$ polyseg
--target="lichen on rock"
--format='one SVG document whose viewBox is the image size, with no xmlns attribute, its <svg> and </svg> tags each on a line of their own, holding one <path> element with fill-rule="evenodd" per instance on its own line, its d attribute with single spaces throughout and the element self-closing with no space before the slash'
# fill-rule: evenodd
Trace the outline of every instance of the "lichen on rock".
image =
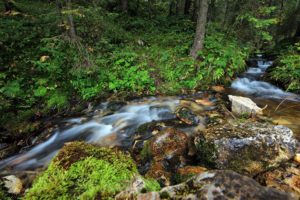
<svg viewBox="0 0 300 200">
<path fill-rule="evenodd" d="M 250 178 L 243 176 L 232 171 L 226 170 L 218 170 L 214 171 L 209 171 L 201 173 L 180 184 L 163 188 L 160 192 L 161 199 L 228 199 L 268 199 L 285 200 L 294 199 L 293 197 L 286 193 L 281 192 L 274 189 L 261 186 L 257 182 Z"/>
<path fill-rule="evenodd" d="M 250 122 L 247 121 L 243 123 L 234 123 L 212 127 L 200 133 L 195 139 L 195 146 L 198 151 L 199 159 L 205 164 L 218 169 L 230 169 L 243 174 L 253 176 L 270 168 L 278 166 L 282 163 L 287 161 L 293 157 L 296 149 L 297 142 L 293 137 L 293 133 L 289 128 L 282 126 L 275 126 L 270 124 L 258 122 Z"/>
</svg>

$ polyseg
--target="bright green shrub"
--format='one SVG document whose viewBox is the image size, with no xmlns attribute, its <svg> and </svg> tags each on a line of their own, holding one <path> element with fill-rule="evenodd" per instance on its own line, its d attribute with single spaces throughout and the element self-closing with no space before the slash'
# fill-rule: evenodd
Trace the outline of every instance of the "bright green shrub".
<svg viewBox="0 0 300 200">
<path fill-rule="evenodd" d="M 246 65 L 245 61 L 247 58 L 249 53 L 246 47 L 243 48 L 233 39 L 220 33 L 215 33 L 211 35 L 208 35 L 205 39 L 204 47 L 205 45 L 204 51 L 198 52 L 201 59 L 200 68 L 200 73 L 202 73 L 206 80 L 210 82 L 225 82 L 226 78 L 232 78 L 236 75 L 244 70 Z"/>
<path fill-rule="evenodd" d="M 107 75 L 109 76 L 109 84 L 108 89 L 114 91 L 127 91 L 140 92 L 148 90 L 153 91 L 155 90 L 154 83 L 153 79 L 150 76 L 149 72 L 147 68 L 147 63 L 139 61 L 137 53 L 123 51 L 119 52 L 117 50 L 114 54 L 111 65 L 111 69 Z"/>
</svg>

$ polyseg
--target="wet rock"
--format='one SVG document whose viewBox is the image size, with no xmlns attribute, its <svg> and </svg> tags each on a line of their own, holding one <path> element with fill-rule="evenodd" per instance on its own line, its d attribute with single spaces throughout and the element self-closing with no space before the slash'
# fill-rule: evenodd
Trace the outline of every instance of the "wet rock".
<svg viewBox="0 0 300 200">
<path fill-rule="evenodd" d="M 300 199 L 300 169 L 298 165 L 292 163 L 288 163 L 283 166 L 279 168 L 269 171 L 265 173 L 259 177 L 259 181 L 269 187 L 275 188 L 283 192 L 288 192 L 292 194 L 299 199 Z"/>
<path fill-rule="evenodd" d="M 166 166 L 164 166 L 163 162 L 156 162 L 152 163 L 150 170 L 147 172 L 146 177 L 149 177 L 154 179 L 162 186 L 167 186 L 171 185 L 171 179 L 172 175 L 171 173 Z"/>
<path fill-rule="evenodd" d="M 203 114 L 204 111 L 211 110 L 213 108 L 212 103 L 214 101 L 210 101 L 209 99 L 202 100 L 204 99 L 197 99 L 196 101 L 200 103 L 197 103 L 191 100 L 180 100 L 179 104 L 179 108 L 183 107 L 188 109 L 192 112 L 196 114 L 196 115 Z"/>
<path fill-rule="evenodd" d="M 149 122 L 138 127 L 138 128 L 133 135 L 133 141 L 131 147 L 131 154 L 137 163 L 141 163 L 141 167 L 145 165 L 144 161 L 147 160 L 147 156 L 149 150 L 147 144 L 146 144 L 153 136 L 157 134 L 162 130 L 165 125 L 163 122 Z"/>
<path fill-rule="evenodd" d="M 176 110 L 176 114 L 177 118 L 181 120 L 183 122 L 189 125 L 195 125 L 199 124 L 201 120 L 200 119 L 199 117 L 187 108 L 183 107 Z"/>
<path fill-rule="evenodd" d="M 252 179 L 238 174 L 232 171 L 222 170 L 216 171 L 207 171 L 193 177 L 187 181 L 183 183 L 176 185 L 163 188 L 160 192 L 161 199 L 268 199 L 285 200 L 294 199 L 293 197 L 286 193 L 281 192 L 274 189 L 261 186 L 257 182 Z"/>
<path fill-rule="evenodd" d="M 110 101 L 109 103 L 108 101 L 107 108 L 107 109 L 113 112 L 114 112 L 120 109 L 128 103 L 121 101 Z"/>
<path fill-rule="evenodd" d="M 135 199 L 135 198 L 137 194 L 142 192 L 143 189 L 145 189 L 146 185 L 144 180 L 139 176 L 136 176 L 131 183 L 127 189 L 121 192 L 117 195 L 116 195 L 115 199 L 118 200 L 122 200 L 126 199 L 127 200 L 131 199 Z"/>
<path fill-rule="evenodd" d="M 159 200 L 161 199 L 159 193 L 157 192 L 150 192 L 148 193 L 140 194 L 137 196 L 137 200 Z"/>
<path fill-rule="evenodd" d="M 203 167 L 197 166 L 186 166 L 181 168 L 180 167 L 177 171 L 177 173 L 174 177 L 175 181 L 175 183 L 179 183 L 183 182 L 187 180 L 193 176 L 201 173 L 205 171 L 207 171 L 207 169 Z"/>
<path fill-rule="evenodd" d="M 208 170 L 204 167 L 196 166 L 184 166 L 186 167 L 179 168 L 177 172 L 178 174 L 183 176 L 190 175 L 195 175 L 201 173 L 205 171 L 206 171 Z"/>
<path fill-rule="evenodd" d="M 3 144 L 1 149 L 0 150 L 0 160 L 1 160 L 7 157 L 12 154 L 16 153 L 20 148 L 15 142 L 14 144 L 8 145 Z"/>
<path fill-rule="evenodd" d="M 155 137 L 151 140 L 150 147 L 152 156 L 155 161 L 170 160 L 178 158 L 183 156 L 186 155 L 187 151 L 188 143 L 188 136 L 183 132 L 179 130 L 172 128 L 168 128 L 155 135 Z"/>
<path fill-rule="evenodd" d="M 293 132 L 288 128 L 280 125 L 276 126 L 265 123 L 254 122 L 246 121 L 245 123 L 239 123 L 235 122 L 231 124 L 229 123 L 222 125 L 211 127 L 197 135 L 194 140 L 197 151 L 197 155 L 200 161 L 207 166 L 219 169 L 231 169 L 240 173 L 253 176 L 270 168 L 278 166 L 282 163 L 292 158 L 293 158 L 296 148 L 297 141 L 293 138 Z"/>
<path fill-rule="evenodd" d="M 183 132 L 173 128 L 168 128 L 155 135 L 155 137 L 150 140 L 147 146 L 143 149 L 142 154 L 148 154 L 148 157 L 151 157 L 151 165 L 149 170 L 146 175 L 155 179 L 158 180 L 161 185 L 169 185 L 171 182 L 171 176 L 172 172 L 176 172 L 177 168 L 184 166 L 186 161 L 184 156 L 187 156 L 188 148 L 188 139 L 187 135 Z"/>
<path fill-rule="evenodd" d="M 13 175 L 11 175 L 3 177 L 4 185 L 7 188 L 8 192 L 9 193 L 18 195 L 19 194 L 22 192 L 23 186 L 22 181 L 17 177 Z"/>
<path fill-rule="evenodd" d="M 245 114 L 251 115 L 252 114 L 257 115 L 261 115 L 263 114 L 263 110 L 260 108 L 249 98 L 239 96 L 235 96 L 229 95 L 229 100 L 232 102 L 231 109 L 233 113 L 238 115 Z"/>
<path fill-rule="evenodd" d="M 217 86 L 213 86 L 210 88 L 214 91 L 219 92 L 224 92 L 225 90 L 224 86 L 222 85 L 215 85 Z"/>
<path fill-rule="evenodd" d="M 298 163 L 299 165 L 300 163 L 300 153 L 297 153 L 294 157 L 294 161 Z"/>
</svg>

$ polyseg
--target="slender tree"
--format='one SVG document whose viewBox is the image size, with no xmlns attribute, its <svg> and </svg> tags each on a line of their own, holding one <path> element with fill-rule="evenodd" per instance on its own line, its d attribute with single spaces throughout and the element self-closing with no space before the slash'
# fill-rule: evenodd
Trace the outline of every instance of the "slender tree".
<svg viewBox="0 0 300 200">
<path fill-rule="evenodd" d="M 68 21 L 69 29 L 69 35 L 72 40 L 75 40 L 76 38 L 76 31 L 73 17 L 71 13 L 68 13 L 67 17 Z M 69 12 L 71 11 L 72 7 L 71 0 L 66 0 L 66 7 Z"/>
<path fill-rule="evenodd" d="M 190 10 L 191 4 L 191 0 L 185 0 L 184 11 L 184 15 L 188 15 Z"/>
<path fill-rule="evenodd" d="M 124 12 L 128 12 L 128 0 L 123 0 L 121 1 L 122 7 L 122 11 Z"/>
<path fill-rule="evenodd" d="M 191 49 L 190 54 L 193 58 L 197 59 L 198 55 L 197 56 L 198 51 L 202 50 L 203 46 L 204 39 L 206 26 L 207 21 L 208 7 L 208 0 L 201 0 L 200 5 L 198 12 L 197 22 L 196 33 L 194 39 L 193 45 Z"/>
</svg>

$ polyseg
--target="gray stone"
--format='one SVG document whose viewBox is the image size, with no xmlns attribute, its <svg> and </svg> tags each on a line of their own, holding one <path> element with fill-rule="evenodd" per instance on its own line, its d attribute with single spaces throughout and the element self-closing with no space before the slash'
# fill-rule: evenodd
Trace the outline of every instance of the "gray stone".
<svg viewBox="0 0 300 200">
<path fill-rule="evenodd" d="M 245 114 L 252 115 L 250 114 L 258 115 L 262 115 L 263 113 L 263 109 L 260 108 L 249 98 L 239 96 L 235 96 L 229 95 L 228 97 L 232 104 L 231 107 L 231 109 L 233 113 L 238 115 Z"/>
<path fill-rule="evenodd" d="M 293 132 L 288 128 L 280 125 L 276 126 L 269 124 L 250 121 L 236 124 L 235 123 L 231 124 L 230 123 L 209 128 L 195 137 L 194 143 L 199 157 L 204 163 L 212 165 L 219 169 L 229 169 L 248 175 L 253 176 L 270 168 L 279 166 L 282 163 L 287 161 L 293 157 L 296 150 L 297 142 L 293 137 Z"/>
<path fill-rule="evenodd" d="M 232 171 L 224 170 L 217 170 L 215 171 L 207 171 L 193 177 L 187 181 L 183 183 L 176 185 L 163 188 L 160 192 L 161 199 L 201 199 L 205 200 L 222 199 L 259 199 L 263 200 L 267 199 L 278 200 L 285 200 L 296 199 L 289 194 L 275 190 L 275 189 L 264 187 L 262 186 L 252 179 L 241 175 Z"/>
</svg>

